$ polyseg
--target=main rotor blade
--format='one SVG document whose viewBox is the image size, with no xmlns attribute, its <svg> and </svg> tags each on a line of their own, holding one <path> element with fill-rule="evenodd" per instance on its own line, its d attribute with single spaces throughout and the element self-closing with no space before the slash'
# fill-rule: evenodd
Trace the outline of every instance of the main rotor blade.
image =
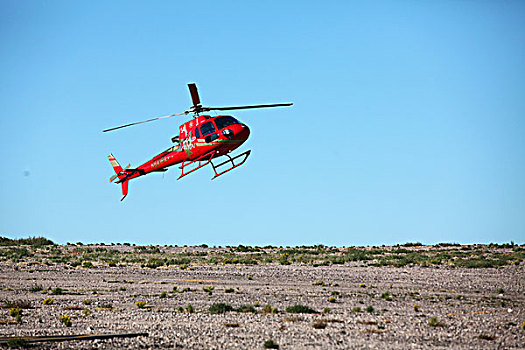
<svg viewBox="0 0 525 350">
<path fill-rule="evenodd" d="M 189 113 L 188 111 L 180 113 L 161 117 L 154 118 L 142 121 L 132 123 L 120 126 L 107 129 L 103 130 L 103 132 L 106 132 L 115 130 L 143 123 L 154 121 L 156 120 L 168 118 Z"/>
<path fill-rule="evenodd" d="M 191 96 L 193 104 L 193 106 L 196 106 L 200 104 L 200 100 L 197 88 L 195 83 L 189 83 L 188 86 Z"/>
<path fill-rule="evenodd" d="M 264 108 L 273 107 L 290 106 L 294 104 L 292 103 L 282 103 L 278 104 L 273 104 L 253 105 L 240 106 L 228 107 L 203 107 L 203 110 L 207 111 L 214 110 L 234 110 L 243 109 Z"/>
</svg>

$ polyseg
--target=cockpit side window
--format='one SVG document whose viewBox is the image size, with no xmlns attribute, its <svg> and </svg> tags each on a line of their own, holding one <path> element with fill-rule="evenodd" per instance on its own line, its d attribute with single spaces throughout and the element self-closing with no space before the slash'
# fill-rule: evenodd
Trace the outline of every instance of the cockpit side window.
<svg viewBox="0 0 525 350">
<path fill-rule="evenodd" d="M 198 127 L 196 127 L 195 130 L 195 136 L 197 139 L 201 138 L 200 132 Z"/>
<path fill-rule="evenodd" d="M 239 124 L 239 121 L 238 121 L 234 118 L 230 116 L 222 116 L 214 119 L 217 126 L 218 130 L 220 130 L 230 125 L 237 124 Z"/>
<path fill-rule="evenodd" d="M 215 127 L 211 121 L 210 121 L 201 125 L 200 128 L 201 131 L 203 136 L 205 136 L 216 131 Z"/>
</svg>

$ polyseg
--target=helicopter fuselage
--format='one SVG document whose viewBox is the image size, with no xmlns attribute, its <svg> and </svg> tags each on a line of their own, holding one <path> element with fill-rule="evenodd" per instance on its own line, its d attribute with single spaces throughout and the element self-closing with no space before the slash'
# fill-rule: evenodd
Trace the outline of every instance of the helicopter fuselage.
<svg viewBox="0 0 525 350">
<path fill-rule="evenodd" d="M 201 167 L 210 163 L 212 159 L 228 154 L 236 149 L 246 141 L 250 134 L 250 130 L 247 125 L 241 123 L 231 116 L 223 115 L 215 117 L 204 115 L 193 119 L 183 124 L 179 128 L 179 136 L 176 145 L 172 146 L 136 168 L 123 170 L 119 171 L 115 166 L 116 160 L 111 154 L 110 159 L 117 173 L 119 180 L 115 183 L 121 183 L 154 172 L 166 172 L 170 166 L 182 163 L 181 167 L 182 171 L 180 178 Z M 195 164 L 198 167 L 184 173 L 184 168 L 191 164 Z M 221 173 L 215 171 L 216 177 L 240 165 L 234 165 L 233 167 Z"/>
</svg>

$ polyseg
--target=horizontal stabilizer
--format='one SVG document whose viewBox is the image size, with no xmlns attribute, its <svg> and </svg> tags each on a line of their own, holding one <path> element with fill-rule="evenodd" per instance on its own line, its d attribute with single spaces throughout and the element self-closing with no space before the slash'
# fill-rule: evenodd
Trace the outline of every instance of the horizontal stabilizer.
<svg viewBox="0 0 525 350">
<path fill-rule="evenodd" d="M 134 168 L 129 168 L 124 170 L 126 174 L 130 174 L 139 173 L 141 175 L 145 175 L 145 173 L 144 169 Z"/>
</svg>

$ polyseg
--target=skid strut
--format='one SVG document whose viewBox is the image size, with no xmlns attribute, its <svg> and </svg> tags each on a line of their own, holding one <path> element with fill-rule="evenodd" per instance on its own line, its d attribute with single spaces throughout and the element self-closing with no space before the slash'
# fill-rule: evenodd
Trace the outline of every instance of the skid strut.
<svg viewBox="0 0 525 350">
<path fill-rule="evenodd" d="M 212 164 L 214 163 L 210 160 L 211 164 L 215 173 L 215 175 L 212 179 L 212 180 L 225 173 L 228 172 L 241 165 L 246 161 L 252 150 L 248 150 L 234 157 L 233 158 L 226 154 L 226 155 L 229 159 L 217 165 Z M 218 168 L 227 163 L 231 163 L 232 165 L 231 167 L 221 172 L 217 173 L 217 168 Z M 240 162 L 241 163 L 235 164 L 234 160 L 244 155 L 244 159 Z"/>
<path fill-rule="evenodd" d="M 185 164 L 184 161 L 180 167 L 178 168 L 182 170 L 182 171 L 181 175 L 177 178 L 177 180 L 201 168 L 211 162 L 211 161 L 215 154 L 215 151 L 211 151 L 203 155 L 196 159 Z M 198 162 L 198 166 L 195 168 L 185 173 L 184 172 L 184 168 L 196 162 Z"/>
<path fill-rule="evenodd" d="M 251 152 L 251 150 L 248 150 L 234 157 L 232 157 L 226 154 L 225 156 L 229 158 L 229 159 L 216 165 L 212 161 L 212 160 L 216 153 L 213 151 L 207 153 L 194 160 L 186 163 L 184 161 L 181 166 L 178 168 L 182 170 L 181 175 L 177 179 L 177 180 L 207 165 L 207 164 L 211 164 L 213 168 L 215 175 L 212 180 L 230 171 L 243 164 L 244 164 Z M 227 163 L 231 163 L 231 167 L 218 173 L 217 169 Z M 185 168 L 190 165 L 198 163 L 197 167 L 185 172 Z M 235 160 L 241 157 L 244 157 L 240 163 L 235 164 Z"/>
</svg>

